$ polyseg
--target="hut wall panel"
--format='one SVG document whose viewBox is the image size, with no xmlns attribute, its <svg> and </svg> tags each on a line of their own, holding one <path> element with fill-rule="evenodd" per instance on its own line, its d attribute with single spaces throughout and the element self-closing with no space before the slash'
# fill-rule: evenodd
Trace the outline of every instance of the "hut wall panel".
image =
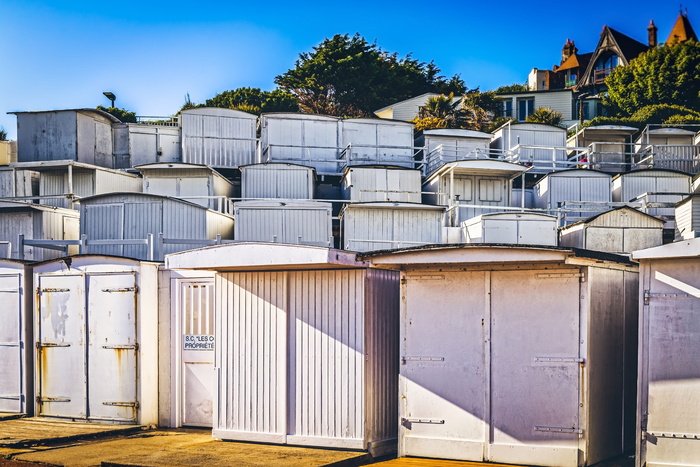
<svg viewBox="0 0 700 467">
<path fill-rule="evenodd" d="M 94 186 L 91 194 L 98 194 L 114 192 L 132 192 L 139 193 L 143 191 L 143 184 L 141 178 L 130 174 L 124 174 L 106 171 L 96 170 L 94 177 Z M 75 183 L 75 173 L 74 175 L 74 185 Z"/>
<path fill-rule="evenodd" d="M 313 199 L 314 191 L 313 170 L 309 168 L 272 164 L 268 165 L 251 166 L 243 168 L 241 182 L 242 198 L 276 198 L 299 199 Z"/>
<path fill-rule="evenodd" d="M 46 112 L 34 114 L 17 114 L 18 162 L 26 162 L 56 160 L 76 160 L 77 154 L 77 121 L 75 112 Z"/>
<path fill-rule="evenodd" d="M 256 162 L 256 141 L 255 118 L 251 115 L 233 111 L 223 111 L 219 109 L 206 109 L 199 111 L 189 112 L 185 111 L 181 115 L 182 141 L 182 161 L 186 163 L 201 164 L 216 167 L 227 167 L 232 168 Z"/>
<path fill-rule="evenodd" d="M 690 193 L 691 185 L 691 177 L 687 175 L 670 172 L 656 171 L 646 173 L 640 173 L 636 172 L 621 175 L 616 181 L 619 187 L 615 192 L 616 196 L 615 201 L 627 202 L 645 193 Z"/>
</svg>

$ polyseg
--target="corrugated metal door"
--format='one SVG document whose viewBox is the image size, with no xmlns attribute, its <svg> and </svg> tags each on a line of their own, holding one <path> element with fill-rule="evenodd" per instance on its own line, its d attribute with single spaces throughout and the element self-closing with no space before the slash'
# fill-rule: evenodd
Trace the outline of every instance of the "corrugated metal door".
<svg viewBox="0 0 700 467">
<path fill-rule="evenodd" d="M 181 388 L 182 399 L 181 414 L 181 425 L 211 427 L 213 419 L 214 359 L 214 279 L 194 279 L 192 280 L 177 280 L 175 285 L 178 296 L 176 302 L 178 309 L 175 315 L 181 317 L 181 330 L 180 343 L 182 367 Z"/>
<path fill-rule="evenodd" d="M 18 274 L 0 275 L 0 319 L 0 349 L 0 377 L 0 412 L 20 413 L 23 409 L 23 401 L 22 380 L 25 369 L 22 354 L 22 349 L 25 344 L 22 337 L 22 301 L 21 286 L 22 276 Z"/>
<path fill-rule="evenodd" d="M 483 324 L 486 294 L 484 272 L 451 272 L 438 274 L 417 272 L 406 275 L 405 304 L 402 308 L 401 357 L 399 391 L 401 426 L 399 430 L 399 455 L 474 460 L 483 460 L 487 395 L 484 389 L 486 375 L 484 349 L 487 329 Z"/>
<path fill-rule="evenodd" d="M 489 446 L 486 460 L 493 462 L 551 465 L 578 465 L 579 430 L 580 376 L 582 360 L 579 355 L 579 298 L 580 279 L 578 271 L 563 272 L 541 271 L 491 272 L 491 303 L 490 396 L 491 400 Z"/>
<path fill-rule="evenodd" d="M 695 257 L 691 260 L 657 261 L 645 273 L 643 316 L 641 342 L 641 393 L 639 398 L 641 425 L 641 451 L 636 465 L 658 466 L 667 465 L 700 466 L 700 366 L 700 264 Z"/>
<path fill-rule="evenodd" d="M 39 275 L 38 285 L 39 303 L 39 317 L 37 343 L 39 383 L 38 387 L 39 415 L 78 418 L 86 418 L 87 383 L 86 366 L 86 335 L 85 284 L 83 275 Z"/>
<path fill-rule="evenodd" d="M 135 273 L 87 274 L 88 311 L 88 399 L 88 413 L 90 419 L 103 419 L 135 422 L 137 413 L 136 372 L 138 345 L 136 341 L 136 284 Z"/>
<path fill-rule="evenodd" d="M 124 239 L 124 204 L 114 204 L 86 204 L 83 209 L 83 214 L 81 217 L 81 231 L 87 235 L 89 240 Z M 89 248 L 90 253 L 112 255 L 122 255 L 123 250 L 123 246 L 119 245 L 96 245 Z"/>
</svg>

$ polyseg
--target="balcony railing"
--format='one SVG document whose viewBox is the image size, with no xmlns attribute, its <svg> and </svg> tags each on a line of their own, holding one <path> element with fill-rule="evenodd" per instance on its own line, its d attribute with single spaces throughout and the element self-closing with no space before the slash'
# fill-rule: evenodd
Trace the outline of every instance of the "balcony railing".
<svg viewBox="0 0 700 467">
<path fill-rule="evenodd" d="M 604 82 L 606 77 L 614 70 L 611 66 L 610 68 L 608 68 L 598 69 L 594 70 L 594 83 L 598 84 Z"/>
</svg>

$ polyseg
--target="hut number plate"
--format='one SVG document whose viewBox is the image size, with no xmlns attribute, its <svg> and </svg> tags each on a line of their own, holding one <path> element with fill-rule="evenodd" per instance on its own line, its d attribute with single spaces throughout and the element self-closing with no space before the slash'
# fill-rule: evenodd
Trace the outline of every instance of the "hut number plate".
<svg viewBox="0 0 700 467">
<path fill-rule="evenodd" d="M 214 350 L 214 341 L 215 337 L 212 335 L 183 335 L 183 350 Z"/>
</svg>

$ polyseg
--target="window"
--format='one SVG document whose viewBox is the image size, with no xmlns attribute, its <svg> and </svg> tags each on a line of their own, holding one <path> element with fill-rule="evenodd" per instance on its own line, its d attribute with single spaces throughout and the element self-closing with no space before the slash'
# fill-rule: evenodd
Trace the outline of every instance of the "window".
<svg viewBox="0 0 700 467">
<path fill-rule="evenodd" d="M 502 101 L 502 116 L 505 117 L 512 117 L 513 111 L 513 104 L 512 99 L 507 99 Z"/>
<path fill-rule="evenodd" d="M 522 99 L 518 99 L 518 121 L 526 121 L 527 116 L 531 115 L 534 111 L 534 98 L 526 98 Z"/>
<path fill-rule="evenodd" d="M 602 83 L 605 79 L 619 63 L 619 57 L 615 54 L 609 53 L 600 56 L 596 62 L 594 68 L 594 83 Z"/>
</svg>

